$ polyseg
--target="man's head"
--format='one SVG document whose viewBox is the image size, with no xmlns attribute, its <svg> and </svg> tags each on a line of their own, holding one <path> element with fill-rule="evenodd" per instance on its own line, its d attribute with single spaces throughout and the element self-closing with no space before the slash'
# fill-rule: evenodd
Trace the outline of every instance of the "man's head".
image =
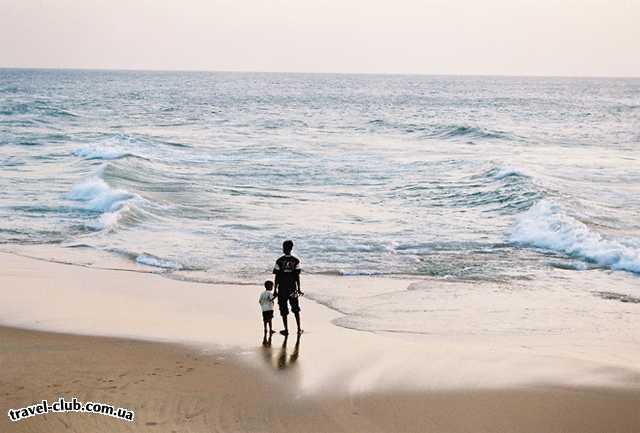
<svg viewBox="0 0 640 433">
<path fill-rule="evenodd" d="M 268 280 L 264 282 L 264 286 L 267 291 L 271 291 L 273 288 L 273 282 L 269 280 Z"/>
<path fill-rule="evenodd" d="M 285 240 L 287 241 L 284 241 L 282 246 L 284 254 L 290 254 L 293 248 L 293 241 L 289 240 Z"/>
</svg>

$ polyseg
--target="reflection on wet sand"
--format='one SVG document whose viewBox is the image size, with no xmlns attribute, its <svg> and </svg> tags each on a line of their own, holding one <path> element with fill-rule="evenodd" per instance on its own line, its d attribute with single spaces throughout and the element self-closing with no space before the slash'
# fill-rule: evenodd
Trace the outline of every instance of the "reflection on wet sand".
<svg viewBox="0 0 640 433">
<path fill-rule="evenodd" d="M 279 350 L 275 350 L 272 346 L 272 334 L 265 334 L 262 343 L 263 351 L 262 349 L 263 358 L 268 365 L 277 370 L 285 370 L 294 367 L 299 358 L 301 335 L 297 335 L 293 349 L 293 350 L 289 355 L 288 348 L 288 336 L 285 337 Z"/>
</svg>

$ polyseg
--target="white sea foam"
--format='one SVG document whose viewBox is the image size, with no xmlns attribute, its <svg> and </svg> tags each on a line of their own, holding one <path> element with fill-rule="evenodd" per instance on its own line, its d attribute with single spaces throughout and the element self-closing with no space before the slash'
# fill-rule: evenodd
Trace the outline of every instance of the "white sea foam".
<svg viewBox="0 0 640 433">
<path fill-rule="evenodd" d="M 97 211 L 104 212 L 111 212 L 119 210 L 125 203 L 136 196 L 125 190 L 111 188 L 103 179 L 97 178 L 93 178 L 75 186 L 66 197 L 72 200 L 87 202 L 87 208 Z"/>
<path fill-rule="evenodd" d="M 120 145 L 108 142 L 101 144 L 96 144 L 84 147 L 80 147 L 74 150 L 73 155 L 87 159 L 110 160 L 124 158 L 128 156 L 145 159 L 144 157 L 128 151 Z"/>
<path fill-rule="evenodd" d="M 91 228 L 96 230 L 100 230 L 112 228 L 116 226 L 120 220 L 125 211 L 129 209 L 129 205 L 125 205 L 118 211 L 112 212 L 108 212 L 101 215 L 97 220 L 87 223 L 87 226 Z"/>
<path fill-rule="evenodd" d="M 85 203 L 84 207 L 89 210 L 103 213 L 98 219 L 88 224 L 89 227 L 99 230 L 115 226 L 123 215 L 123 213 L 129 209 L 133 201 L 139 198 L 138 196 L 122 189 L 117 189 L 111 188 L 102 178 L 96 177 L 75 186 L 66 196 L 68 199 Z"/>
<path fill-rule="evenodd" d="M 117 147 L 102 145 L 104 146 L 95 145 L 93 146 L 84 147 L 73 150 L 73 155 L 81 157 L 88 159 L 92 159 L 109 160 L 117 159 L 130 155 L 132 155 L 123 149 Z"/>
<path fill-rule="evenodd" d="M 512 242 L 543 248 L 564 253 L 593 262 L 601 266 L 640 273 L 640 239 L 610 239 L 592 230 L 584 223 L 567 214 L 556 204 L 547 200 L 541 200 L 527 211 L 519 216 L 514 225 L 511 237 Z"/>
</svg>

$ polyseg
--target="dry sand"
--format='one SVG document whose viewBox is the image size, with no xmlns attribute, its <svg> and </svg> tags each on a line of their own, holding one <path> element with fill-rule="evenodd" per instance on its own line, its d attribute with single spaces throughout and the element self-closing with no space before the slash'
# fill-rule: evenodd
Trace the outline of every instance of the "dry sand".
<svg viewBox="0 0 640 433">
<path fill-rule="evenodd" d="M 414 392 L 378 392 L 353 395 L 299 397 L 287 383 L 295 368 L 288 355 L 276 380 L 268 380 L 258 371 L 246 367 L 232 355 L 215 354 L 203 355 L 178 345 L 111 338 L 79 336 L 0 328 L 1 406 L 3 410 L 20 407 L 45 399 L 54 400 L 60 397 L 102 402 L 133 409 L 136 415 L 133 423 L 93 414 L 59 413 L 36 417 L 13 423 L 6 418 L 0 425 L 3 432 L 109 432 L 128 431 L 151 432 L 367 432 L 456 432 L 607 433 L 640 431 L 640 391 L 593 388 L 564 388 L 548 386 L 494 390 Z"/>
<path fill-rule="evenodd" d="M 298 343 L 275 335 L 270 346 L 262 346 L 257 301 L 258 287 L 216 286 L 179 282 L 155 275 L 67 266 L 0 253 L 3 263 L 0 280 L 3 301 L 1 322 L 11 327 L 0 327 L 0 409 L 20 408 L 47 398 L 50 402 L 60 397 L 102 402 L 133 409 L 137 415 L 134 424 L 94 414 L 48 414 L 13 423 L 6 416 L 0 425 L 1 432 L 105 431 L 184 432 L 433 432 L 640 433 L 640 379 L 630 365 L 613 365 L 591 353 L 568 355 L 557 350 L 542 351 L 518 350 L 507 342 L 434 339 L 409 340 L 342 329 L 329 323 L 340 314 L 309 301 L 303 303 L 306 332 Z M 347 284 L 373 284 L 407 285 L 406 281 L 354 279 Z M 114 335 L 128 338 L 97 337 L 18 329 L 14 326 L 95 335 Z M 325 279 L 308 278 L 306 284 L 335 284 Z"/>
</svg>

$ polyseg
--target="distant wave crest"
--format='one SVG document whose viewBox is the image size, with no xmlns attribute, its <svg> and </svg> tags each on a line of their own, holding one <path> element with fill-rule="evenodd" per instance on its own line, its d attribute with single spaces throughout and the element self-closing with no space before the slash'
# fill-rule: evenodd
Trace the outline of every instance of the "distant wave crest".
<svg viewBox="0 0 640 433">
<path fill-rule="evenodd" d="M 406 200 L 417 200 L 428 201 L 430 205 L 442 207 L 469 208 L 480 207 L 503 214 L 518 213 L 530 208 L 536 202 L 545 196 L 546 190 L 537 184 L 531 176 L 516 168 L 494 165 L 489 168 L 451 182 L 442 182 L 436 185 L 428 183 L 411 183 L 397 188 L 391 193 Z"/>
<path fill-rule="evenodd" d="M 75 118 L 80 116 L 79 114 L 67 109 L 58 106 L 52 105 L 45 101 L 37 100 L 28 102 L 10 105 L 0 109 L 0 115 L 7 116 L 31 114 L 56 118 L 57 117 L 70 117 Z"/>
<path fill-rule="evenodd" d="M 138 157 L 134 154 L 117 148 L 112 148 L 100 146 L 92 146 L 88 147 L 79 148 L 73 151 L 73 153 L 76 156 L 82 157 L 89 160 L 93 159 L 102 160 L 113 160 L 131 156 L 132 157 Z"/>
<path fill-rule="evenodd" d="M 486 174 L 498 180 L 505 179 L 511 177 L 522 177 L 526 178 L 531 177 L 525 173 L 521 170 L 513 167 L 498 167 L 491 170 Z"/>
<path fill-rule="evenodd" d="M 463 139 L 467 140 L 478 139 L 494 139 L 513 140 L 520 139 L 515 134 L 505 131 L 464 124 L 427 124 L 399 123 L 380 119 L 376 119 L 369 122 L 370 127 L 384 129 L 394 129 L 409 134 L 417 134 L 425 138 L 437 138 L 451 140 L 459 140 Z"/>
<path fill-rule="evenodd" d="M 437 127 L 428 135 L 435 138 L 456 139 L 460 138 L 469 139 L 513 139 L 514 136 L 505 131 L 487 129 L 475 126 L 463 125 L 446 125 Z"/>
</svg>

